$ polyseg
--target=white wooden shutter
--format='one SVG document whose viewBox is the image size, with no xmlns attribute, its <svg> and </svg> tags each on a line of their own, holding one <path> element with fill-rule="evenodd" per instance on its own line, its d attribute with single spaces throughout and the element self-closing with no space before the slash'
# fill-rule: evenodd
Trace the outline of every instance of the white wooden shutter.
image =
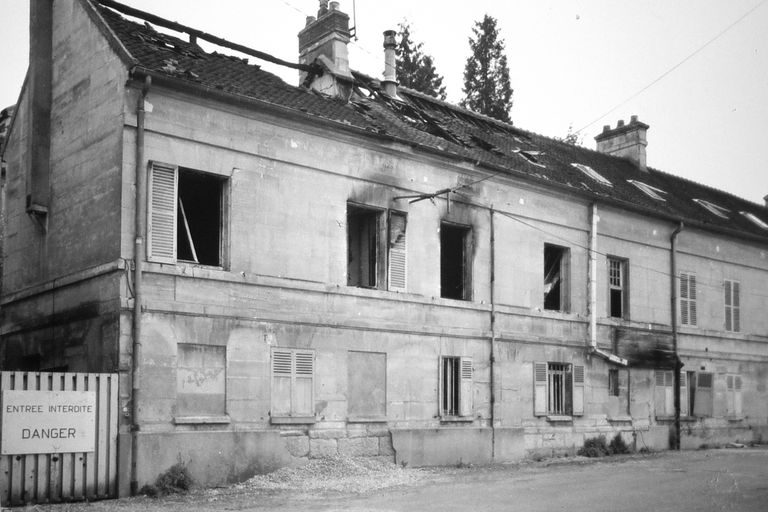
<svg viewBox="0 0 768 512">
<path fill-rule="evenodd" d="M 696 281 L 696 277 L 693 273 L 688 276 L 689 294 L 689 307 L 690 325 L 695 326 L 697 325 L 697 300 Z"/>
<path fill-rule="evenodd" d="M 585 396 L 585 367 L 582 365 L 573 365 L 573 408 L 572 415 L 576 416 L 580 416 L 584 414 Z"/>
<path fill-rule="evenodd" d="M 164 263 L 174 263 L 176 259 L 177 240 L 176 239 L 178 183 L 178 170 L 176 166 L 151 161 L 149 177 L 148 228 L 147 239 L 147 256 L 149 260 Z"/>
<path fill-rule="evenodd" d="M 679 291 L 680 301 L 680 321 L 682 325 L 688 325 L 690 321 L 689 318 L 688 284 L 688 275 L 684 273 L 680 273 L 680 287 Z M 659 385 L 657 375 L 657 386 Z"/>
<path fill-rule="evenodd" d="M 464 417 L 473 415 L 473 400 L 472 402 L 473 365 L 472 358 L 466 357 L 460 357 L 460 385 L 459 408 L 459 415 Z"/>
<path fill-rule="evenodd" d="M 732 282 L 732 298 L 733 320 L 733 332 L 740 332 L 740 286 L 739 282 Z"/>
<path fill-rule="evenodd" d="M 709 372 L 700 372 L 697 376 L 697 384 L 695 398 L 694 411 L 696 416 L 711 417 L 713 413 L 713 374 Z"/>
<path fill-rule="evenodd" d="M 296 416 L 314 416 L 313 396 L 314 380 L 314 351 L 297 351 L 294 352 L 294 377 L 292 414 Z"/>
<path fill-rule="evenodd" d="M 533 366 L 534 372 L 534 416 L 545 416 L 548 411 L 548 395 L 547 391 L 548 375 L 548 366 L 546 362 L 535 362 Z"/>
<path fill-rule="evenodd" d="M 273 417 L 278 416 L 290 416 L 291 412 L 291 393 L 293 369 L 292 354 L 291 350 L 277 349 L 272 350 L 272 379 L 271 414 Z"/>
<path fill-rule="evenodd" d="M 685 371 L 680 371 L 680 416 L 689 416 L 688 405 L 688 396 L 687 375 Z"/>
<path fill-rule="evenodd" d="M 406 230 L 407 219 L 405 214 L 397 212 L 390 212 L 389 219 L 389 270 L 388 274 L 389 280 L 389 290 L 396 291 L 405 292 L 407 284 L 407 263 Z"/>
</svg>

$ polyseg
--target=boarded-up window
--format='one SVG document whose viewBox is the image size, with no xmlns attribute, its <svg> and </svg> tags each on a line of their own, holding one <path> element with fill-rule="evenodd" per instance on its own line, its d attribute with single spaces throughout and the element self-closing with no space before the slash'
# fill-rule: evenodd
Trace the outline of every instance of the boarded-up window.
<svg viewBox="0 0 768 512">
<path fill-rule="evenodd" d="M 271 415 L 273 419 L 282 418 L 307 418 L 314 417 L 314 350 L 295 350 L 283 348 L 273 348 L 272 353 L 272 398 Z"/>
<path fill-rule="evenodd" d="M 184 169 L 172 165 L 152 162 L 150 171 L 148 217 L 148 258 L 153 261 L 168 263 L 179 261 L 185 261 L 213 266 L 223 266 L 223 199 L 225 179 L 217 175 Z"/>
<path fill-rule="evenodd" d="M 627 275 L 628 261 L 623 259 L 608 257 L 608 270 L 609 292 L 608 302 L 609 310 L 608 312 L 611 317 L 618 318 L 628 318 L 628 284 Z"/>
<path fill-rule="evenodd" d="M 440 255 L 441 297 L 460 300 L 471 300 L 470 283 L 471 276 L 470 267 L 470 228 L 443 222 L 440 228 Z"/>
<path fill-rule="evenodd" d="M 711 417 L 713 414 L 713 392 L 714 374 L 710 372 L 699 372 L 696 376 L 695 396 L 694 403 L 693 415 L 700 417 Z"/>
<path fill-rule="evenodd" d="M 680 320 L 682 325 L 697 326 L 697 301 L 696 278 L 695 274 L 680 272 L 680 287 L 679 291 L 680 301 Z"/>
<path fill-rule="evenodd" d="M 674 396 L 674 372 L 670 370 L 655 370 L 655 391 L 654 408 L 656 417 L 669 417 L 675 415 Z M 680 412 L 681 416 L 685 416 L 689 415 L 690 405 L 690 399 L 687 373 L 683 371 L 680 374 Z"/>
<path fill-rule="evenodd" d="M 473 371 L 472 359 L 467 357 L 442 357 L 440 372 L 440 412 L 442 417 L 449 417 L 453 416 L 468 417 L 473 415 L 472 393 Z"/>
<path fill-rule="evenodd" d="M 544 362 L 535 362 L 534 367 L 534 414 L 538 416 L 550 415 L 555 416 L 580 416 L 584 414 L 585 367 L 581 365 L 574 365 L 566 363 Z"/>
<path fill-rule="evenodd" d="M 608 369 L 608 395 L 617 397 L 620 395 L 619 378 L 619 369 Z"/>
<path fill-rule="evenodd" d="M 544 248 L 544 265 L 543 269 L 544 277 L 544 309 L 549 310 L 568 312 L 569 308 L 569 251 L 567 248 L 545 243 Z"/>
<path fill-rule="evenodd" d="M 725 307 L 725 331 L 740 332 L 740 282 L 729 280 L 725 280 L 724 285 L 724 289 L 725 295 L 724 299 Z"/>
<path fill-rule="evenodd" d="M 347 366 L 348 370 L 347 388 L 348 404 L 348 416 L 352 419 L 381 419 L 386 417 L 386 354 L 382 353 L 351 351 L 348 354 Z"/>
<path fill-rule="evenodd" d="M 742 377 L 739 375 L 730 375 L 726 375 L 726 415 L 733 417 L 742 417 Z"/>
<path fill-rule="evenodd" d="M 214 346 L 194 344 L 179 344 L 177 355 L 177 393 L 176 416 L 223 416 L 226 412 L 226 348 L 222 346 Z"/>
</svg>

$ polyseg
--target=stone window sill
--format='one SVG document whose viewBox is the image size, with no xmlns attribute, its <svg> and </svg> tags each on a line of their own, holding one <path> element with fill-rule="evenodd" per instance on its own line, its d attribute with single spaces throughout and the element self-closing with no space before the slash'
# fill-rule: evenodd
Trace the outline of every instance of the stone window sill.
<svg viewBox="0 0 768 512">
<path fill-rule="evenodd" d="M 385 423 L 388 421 L 386 417 L 378 417 L 380 416 L 372 417 L 359 417 L 353 416 L 347 418 L 347 423 Z"/>
<path fill-rule="evenodd" d="M 474 418 L 471 416 L 440 416 L 440 423 L 470 423 L 474 421 Z"/>
<path fill-rule="evenodd" d="M 220 416 L 178 416 L 173 419 L 175 425 L 192 424 L 228 424 L 232 422 L 228 415 L 222 415 Z"/>
<path fill-rule="evenodd" d="M 553 423 L 569 423 L 573 421 L 573 417 L 569 415 L 550 415 L 546 416 L 547 421 Z"/>
<path fill-rule="evenodd" d="M 670 422 L 675 420 L 675 416 L 656 416 L 656 420 L 658 421 L 665 422 Z M 697 417 L 693 416 L 680 416 L 680 421 L 683 422 L 695 422 L 697 421 Z"/>
<path fill-rule="evenodd" d="M 288 425 L 297 424 L 313 424 L 316 422 L 316 418 L 313 416 L 274 416 L 270 418 L 270 423 L 279 425 L 284 424 Z"/>
<path fill-rule="evenodd" d="M 607 418 L 609 422 L 629 422 L 631 423 L 633 421 L 631 416 L 626 415 L 624 416 L 617 416 L 609 417 Z"/>
</svg>

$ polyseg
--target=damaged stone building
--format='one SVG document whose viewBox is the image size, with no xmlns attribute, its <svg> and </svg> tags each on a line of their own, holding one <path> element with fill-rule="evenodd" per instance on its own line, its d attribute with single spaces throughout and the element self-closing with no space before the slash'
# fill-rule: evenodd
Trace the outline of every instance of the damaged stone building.
<svg viewBox="0 0 768 512">
<path fill-rule="evenodd" d="M 271 56 L 107 0 L 37 0 L 31 3 L 31 63 L 17 106 L 7 111 L 2 152 L 3 258 L 0 362 L 4 370 L 120 373 L 118 457 L 121 494 L 144 484 L 181 459 L 199 483 L 217 485 L 317 456 L 387 456 L 407 465 L 481 463 L 574 452 L 589 436 L 618 434 L 637 448 L 667 449 L 675 440 L 675 386 L 679 380 L 681 447 L 764 439 L 768 432 L 768 208 L 646 166 L 646 125 L 635 117 L 597 135 L 597 151 L 572 145 L 479 115 L 398 85 L 393 72 L 393 33 L 385 35 L 382 80 L 355 72 L 348 59 L 349 19 L 336 2 L 324 2 L 299 33 L 296 85 L 286 83 L 255 64 Z M 201 40 L 241 52 L 247 59 L 201 49 Z"/>
</svg>

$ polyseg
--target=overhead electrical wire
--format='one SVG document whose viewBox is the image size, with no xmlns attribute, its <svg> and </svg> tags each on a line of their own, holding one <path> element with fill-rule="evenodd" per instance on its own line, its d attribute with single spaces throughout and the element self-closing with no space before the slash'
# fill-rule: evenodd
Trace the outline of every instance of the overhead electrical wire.
<svg viewBox="0 0 768 512">
<path fill-rule="evenodd" d="M 731 23 L 718 33 L 685 57 L 642 88 L 621 102 L 599 116 L 573 133 L 577 134 L 599 121 L 638 96 L 663 79 L 699 53 L 726 33 L 731 29 L 750 15 L 768 1 L 768 0 L 762 0 L 740 17 Z"/>
</svg>

